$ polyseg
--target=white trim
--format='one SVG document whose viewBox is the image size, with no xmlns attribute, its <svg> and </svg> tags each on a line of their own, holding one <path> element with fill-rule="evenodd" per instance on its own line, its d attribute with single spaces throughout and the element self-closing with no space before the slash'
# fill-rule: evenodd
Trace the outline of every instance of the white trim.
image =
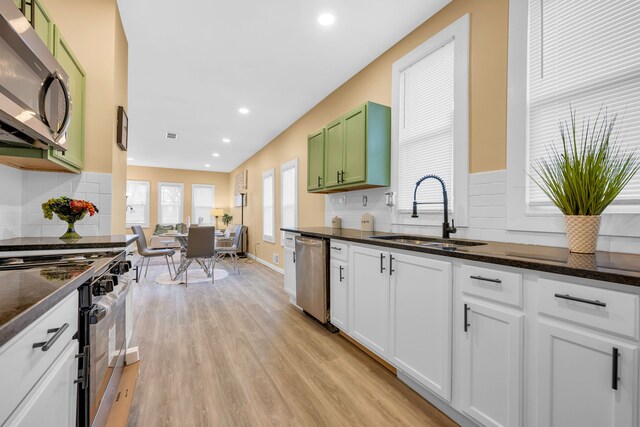
<svg viewBox="0 0 640 427">
<path fill-rule="evenodd" d="M 271 168 L 263 173 L 262 178 L 262 204 L 263 212 L 262 210 L 263 241 L 273 243 L 275 243 L 276 219 L 275 221 L 276 214 L 275 199 L 275 168 Z M 271 175 L 272 181 L 271 187 L 272 201 L 272 210 L 273 208 L 272 223 L 273 235 L 269 235 L 265 234 L 264 227 L 264 199 L 265 179 Z"/>
<path fill-rule="evenodd" d="M 247 257 L 254 260 L 263 265 L 279 273 L 284 275 L 284 269 L 276 266 L 250 253 L 246 253 Z"/>
<path fill-rule="evenodd" d="M 529 231 L 555 233 L 565 233 L 564 217 L 560 212 L 551 208 L 530 209 L 527 204 L 526 196 L 527 190 L 527 123 L 528 85 L 527 81 L 528 69 L 528 20 L 529 0 L 509 0 L 509 18 L 507 104 L 507 192 L 506 229 L 514 231 Z M 623 212 L 628 206 L 613 206 L 603 215 L 600 235 L 615 236 L 640 237 L 640 215 Z"/>
<path fill-rule="evenodd" d="M 126 222 L 126 226 L 129 227 L 135 225 L 139 225 L 144 228 L 150 228 L 150 196 L 151 188 L 150 181 L 146 180 L 131 180 L 127 179 L 125 186 L 125 193 L 126 191 L 126 187 L 130 182 L 138 184 L 145 184 L 147 188 L 147 196 L 145 205 L 144 220 L 143 224 L 136 223 L 132 223 Z M 125 222 L 127 215 L 125 211 Z M 125 204 L 129 207 L 129 202 Z M 125 209 L 128 210 L 128 208 Z"/>
<path fill-rule="evenodd" d="M 178 223 L 182 223 L 184 219 L 184 184 L 175 182 L 158 182 L 158 224 L 165 225 L 172 225 L 174 224 L 164 223 L 161 217 L 162 212 L 161 193 L 161 189 L 163 185 L 170 186 L 176 186 L 180 187 L 181 191 L 181 206 L 180 204 Z"/>
<path fill-rule="evenodd" d="M 211 188 L 213 192 L 213 198 L 211 208 L 214 208 L 216 205 L 215 201 L 216 197 L 216 186 L 212 184 L 191 184 L 191 214 L 192 220 L 197 222 L 197 218 L 195 218 L 195 198 L 194 194 L 196 188 Z M 210 223 L 203 223 L 206 225 L 215 225 L 217 228 L 217 224 L 215 224 L 215 218 L 209 214 Z"/>
<path fill-rule="evenodd" d="M 454 53 L 454 156 L 454 207 L 456 226 L 468 226 L 468 182 L 469 160 L 469 87 L 470 15 L 466 14 L 393 64 L 392 71 L 392 90 L 391 157 L 391 190 L 397 192 L 398 187 L 399 111 L 399 87 L 400 73 L 405 69 L 452 40 L 455 40 Z M 411 225 L 440 225 L 442 221 L 442 212 L 422 212 L 419 219 L 412 219 L 408 212 L 400 212 L 395 208 L 393 222 Z"/>
<path fill-rule="evenodd" d="M 294 223 L 293 228 L 297 228 L 298 224 L 298 159 L 296 158 L 281 165 L 281 187 L 280 185 L 281 193 L 281 226 L 284 227 L 283 220 L 284 216 L 283 214 L 284 208 L 283 204 L 284 196 L 283 198 L 284 188 L 284 181 L 283 177 L 286 170 L 293 168 L 295 169 L 294 190 L 294 204 L 295 208 L 294 213 Z M 285 232 L 281 230 L 280 237 L 281 245 L 285 247 L 284 240 L 284 236 Z"/>
</svg>

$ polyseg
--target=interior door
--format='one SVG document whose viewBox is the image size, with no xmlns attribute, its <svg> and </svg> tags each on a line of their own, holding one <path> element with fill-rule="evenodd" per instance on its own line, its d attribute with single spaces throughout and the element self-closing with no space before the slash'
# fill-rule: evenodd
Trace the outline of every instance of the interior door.
<svg viewBox="0 0 640 427">
<path fill-rule="evenodd" d="M 328 124 L 326 128 L 325 172 L 325 188 L 341 186 L 342 178 L 342 172 L 344 168 L 343 162 L 344 152 L 344 131 L 342 117 Z"/>
<path fill-rule="evenodd" d="M 320 189 L 324 187 L 324 166 L 325 156 L 324 152 L 325 136 L 325 130 L 321 128 L 321 130 L 308 136 L 308 141 L 307 145 L 308 151 L 308 166 L 307 189 L 309 191 Z"/>
<path fill-rule="evenodd" d="M 344 118 L 344 174 L 342 184 L 353 184 L 366 181 L 367 136 L 366 129 L 366 117 L 367 113 L 366 104 L 347 114 Z"/>
</svg>

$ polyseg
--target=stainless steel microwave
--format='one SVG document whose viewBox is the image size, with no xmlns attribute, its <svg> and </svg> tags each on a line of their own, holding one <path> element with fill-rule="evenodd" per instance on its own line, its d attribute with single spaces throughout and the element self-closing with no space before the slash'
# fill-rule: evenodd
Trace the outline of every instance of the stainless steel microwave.
<svg viewBox="0 0 640 427">
<path fill-rule="evenodd" d="M 46 148 L 50 147 L 56 150 L 65 151 L 66 131 L 71 120 L 72 108 L 71 96 L 68 87 L 68 76 L 50 51 L 12 0 L 0 0 L 0 145 Z"/>
</svg>

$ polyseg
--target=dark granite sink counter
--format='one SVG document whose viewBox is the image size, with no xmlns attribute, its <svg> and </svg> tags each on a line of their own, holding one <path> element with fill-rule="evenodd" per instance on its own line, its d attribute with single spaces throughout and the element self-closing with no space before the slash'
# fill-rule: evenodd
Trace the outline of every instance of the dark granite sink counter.
<svg viewBox="0 0 640 427">
<path fill-rule="evenodd" d="M 95 268 L 87 263 L 61 267 L 49 267 L 4 271 L 0 271 L 0 346 L 3 345 L 78 288 L 83 283 L 92 277 Z"/>
<path fill-rule="evenodd" d="M 3 252 L 46 250 L 77 249 L 93 249 L 123 247 L 124 248 L 135 240 L 135 235 L 122 235 L 98 236 L 90 236 L 84 237 L 72 242 L 66 242 L 58 238 L 52 237 L 44 237 L 40 238 L 24 237 L 10 239 L 0 240 L 0 258 Z"/>
<path fill-rule="evenodd" d="M 333 229 L 329 227 L 316 227 L 302 228 L 281 230 L 295 232 L 310 236 L 338 239 L 397 249 L 401 249 L 438 255 L 540 271 L 635 286 L 640 286 L 640 255 L 608 252 L 598 252 L 594 255 L 576 254 L 571 253 L 565 248 L 487 241 L 483 241 L 484 245 L 474 246 L 459 246 L 454 250 L 446 250 L 430 247 L 411 245 L 373 238 L 374 236 L 403 235 L 407 234 L 376 232 L 364 232 L 353 229 Z"/>
</svg>

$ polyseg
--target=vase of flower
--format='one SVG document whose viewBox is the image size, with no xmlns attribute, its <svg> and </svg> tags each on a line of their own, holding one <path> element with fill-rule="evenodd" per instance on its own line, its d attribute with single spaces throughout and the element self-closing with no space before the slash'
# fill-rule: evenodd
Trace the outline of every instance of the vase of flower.
<svg viewBox="0 0 640 427">
<path fill-rule="evenodd" d="M 64 196 L 57 198 L 53 198 L 42 204 L 43 213 L 45 218 L 52 220 L 54 212 L 59 218 L 67 223 L 67 231 L 59 238 L 68 241 L 76 240 L 82 237 L 75 231 L 75 223 L 83 219 L 88 212 L 91 217 L 100 211 L 93 203 L 83 200 L 73 199 Z"/>
<path fill-rule="evenodd" d="M 640 161 L 635 151 L 624 149 L 617 143 L 617 135 L 614 131 L 616 117 L 610 118 L 601 112 L 593 119 L 583 119 L 582 128 L 578 129 L 575 110 L 570 109 L 570 120 L 560 124 L 561 146 L 552 145 L 547 148 L 548 157 L 537 160 L 531 167 L 537 176 L 530 176 L 559 210 L 564 214 L 569 250 L 574 253 L 589 254 L 595 253 L 601 220 L 601 214 L 614 200 L 634 176 L 640 167 Z"/>
</svg>

